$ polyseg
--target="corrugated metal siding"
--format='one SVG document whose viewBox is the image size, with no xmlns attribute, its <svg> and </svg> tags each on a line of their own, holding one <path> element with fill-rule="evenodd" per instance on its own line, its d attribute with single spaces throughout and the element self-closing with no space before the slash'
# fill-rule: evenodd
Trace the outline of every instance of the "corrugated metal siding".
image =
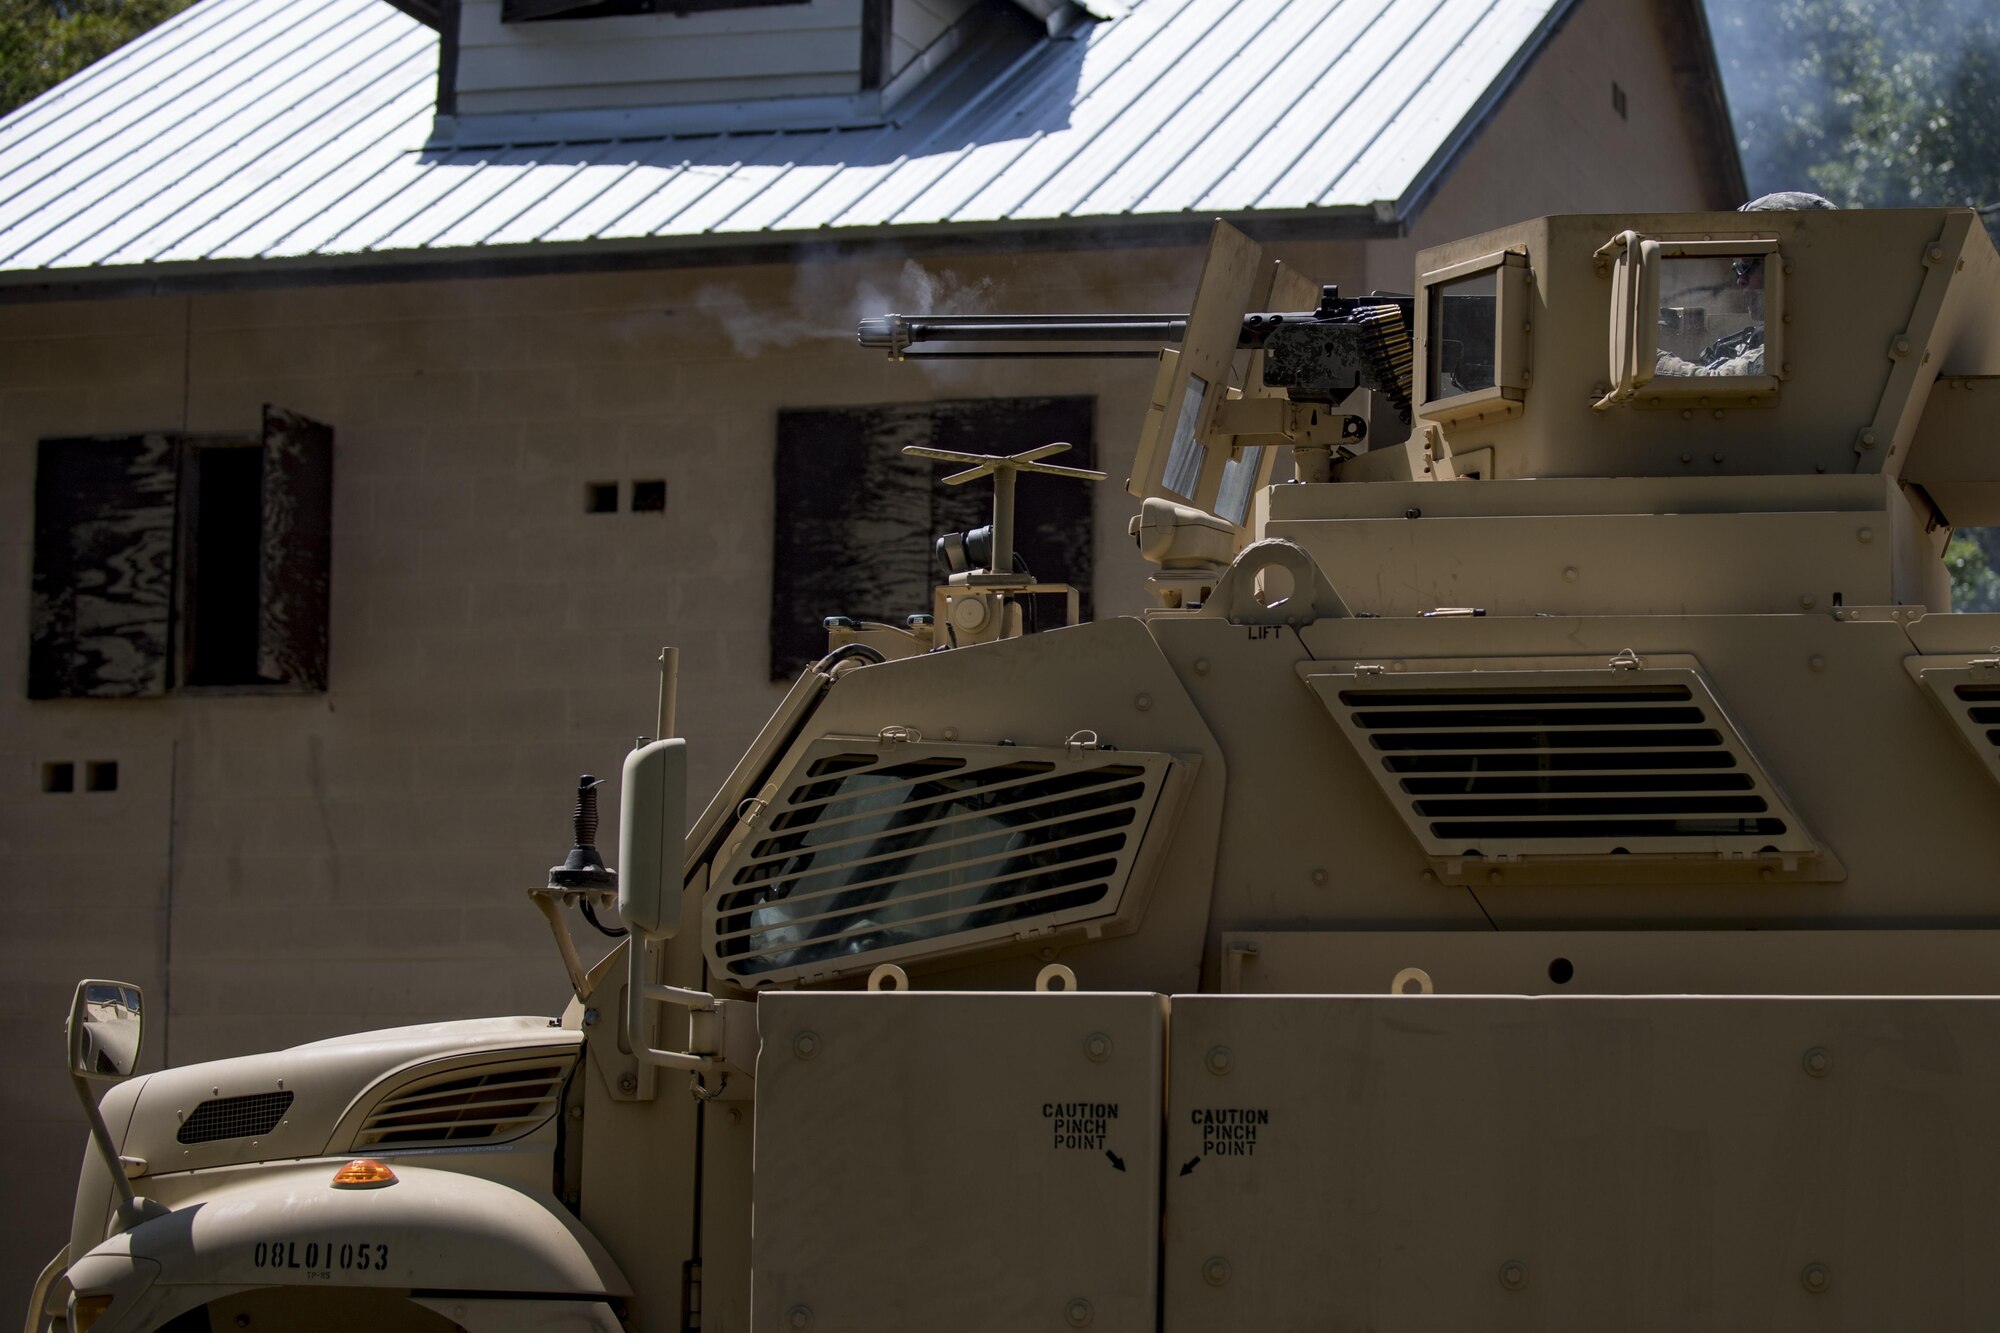
<svg viewBox="0 0 2000 1333">
<path fill-rule="evenodd" d="M 881 128 L 553 143 L 487 148 L 429 148 L 438 37 L 381 0 L 206 0 L 0 122 L 0 280 L 27 280 L 65 270 L 349 256 L 405 257 L 508 247 L 852 235 L 907 225 L 954 226 L 1320 209 L 1397 214 L 1548 29 L 1566 0 L 1142 0 L 1125 17 L 1034 44 L 968 97 L 940 78 Z"/>
</svg>

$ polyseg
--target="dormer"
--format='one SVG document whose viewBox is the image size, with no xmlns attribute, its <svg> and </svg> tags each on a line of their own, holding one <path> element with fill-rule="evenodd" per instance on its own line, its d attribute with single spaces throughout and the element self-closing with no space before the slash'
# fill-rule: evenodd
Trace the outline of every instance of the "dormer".
<svg viewBox="0 0 2000 1333">
<path fill-rule="evenodd" d="M 773 130 L 819 130 L 879 125 L 908 93 L 970 46 L 986 47 L 1064 31 L 1080 18 L 1113 12 L 1104 0 L 392 0 L 444 33 L 435 142 L 460 145 L 516 143 Z"/>
</svg>

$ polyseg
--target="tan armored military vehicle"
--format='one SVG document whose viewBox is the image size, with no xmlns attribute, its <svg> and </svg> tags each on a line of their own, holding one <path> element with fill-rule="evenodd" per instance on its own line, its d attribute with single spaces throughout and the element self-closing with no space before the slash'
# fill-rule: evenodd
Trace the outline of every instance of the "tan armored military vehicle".
<svg viewBox="0 0 2000 1333">
<path fill-rule="evenodd" d="M 869 320 L 862 337 L 901 355 L 1167 343 L 1131 488 L 1157 605 L 1144 616 L 1022 633 L 1033 584 L 1011 561 L 1013 481 L 1060 451 L 958 456 L 955 480 L 993 488 L 994 527 L 942 540 L 947 577 L 911 626 L 843 624 L 701 816 L 685 824 L 681 741 L 650 741 L 625 759 L 615 888 L 581 811 L 577 851 L 541 893 L 575 985 L 561 1017 L 413 1026 L 129 1079 L 144 1007 L 135 987 L 86 981 L 71 1017 L 72 1063 L 92 1126 L 69 1243 L 33 1294 L 31 1329 L 1069 1330 L 1990 1327 L 2000 1217 L 2000 616 L 1950 614 L 1940 554 L 1951 525 L 2000 523 L 2000 258 L 1967 210 L 1549 217 L 1425 252 L 1408 297 L 1348 297 L 1262 264 L 1253 245 L 1222 227 L 1186 316 Z M 631 938 L 591 967 L 570 943 L 565 905 L 615 906 Z"/>
</svg>

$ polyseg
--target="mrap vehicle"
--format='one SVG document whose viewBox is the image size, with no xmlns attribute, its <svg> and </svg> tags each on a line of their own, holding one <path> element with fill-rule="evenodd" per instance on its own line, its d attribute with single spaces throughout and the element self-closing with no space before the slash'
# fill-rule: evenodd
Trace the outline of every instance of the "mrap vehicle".
<svg viewBox="0 0 2000 1333">
<path fill-rule="evenodd" d="M 898 356 L 1149 349 L 1159 365 L 1130 487 L 1154 605 L 1145 614 L 1084 624 L 1012 556 L 1019 474 L 1067 473 L 1054 440 L 944 456 L 954 482 L 992 487 L 992 527 L 940 537 L 936 595 L 901 624 L 829 620 L 830 645 L 691 823 L 666 670 L 657 732 L 623 759 L 615 874 L 595 852 L 595 791 L 581 784 L 574 851 L 539 892 L 574 987 L 561 1015 L 415 1025 L 131 1078 L 145 999 L 120 981 L 83 982 L 70 1015 L 71 1065 L 91 1126 L 69 1241 L 34 1291 L 29 1327 L 100 1333 L 148 1329 L 1048 1330 L 1977 1328 L 2000 1313 L 2000 750 L 2000 615 L 1951 614 L 1943 550 L 1953 525 L 2000 524 L 2000 258 L 1969 209 L 1546 217 L 1423 252 L 1408 295 L 1342 296 L 1219 225 L 1186 314 L 868 319 L 860 339 Z M 568 932 L 576 907 L 630 932 L 592 965 Z"/>
</svg>

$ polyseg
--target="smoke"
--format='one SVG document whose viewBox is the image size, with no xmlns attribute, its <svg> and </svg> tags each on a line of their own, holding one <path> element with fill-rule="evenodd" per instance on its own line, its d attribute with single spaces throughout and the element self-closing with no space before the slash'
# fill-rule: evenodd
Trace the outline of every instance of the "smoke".
<svg viewBox="0 0 2000 1333">
<path fill-rule="evenodd" d="M 1814 189 L 1844 206 L 1983 204 L 2000 200 L 2000 138 L 1991 130 L 2000 114 L 2000 7 L 1987 0 L 1705 0 L 1751 195 L 1784 189 Z"/>
<path fill-rule="evenodd" d="M 853 281 L 854 263 L 813 263 L 810 257 L 796 266 L 792 290 L 783 309 L 754 303 L 734 284 L 703 283 L 693 295 L 694 310 L 719 324 L 736 354 L 747 358 L 817 340 L 851 341 L 860 318 L 887 313 L 982 314 L 993 311 L 1005 287 L 989 275 L 967 276 L 952 268 L 932 268 L 914 259 L 905 259 L 892 276 L 877 275 Z"/>
</svg>

